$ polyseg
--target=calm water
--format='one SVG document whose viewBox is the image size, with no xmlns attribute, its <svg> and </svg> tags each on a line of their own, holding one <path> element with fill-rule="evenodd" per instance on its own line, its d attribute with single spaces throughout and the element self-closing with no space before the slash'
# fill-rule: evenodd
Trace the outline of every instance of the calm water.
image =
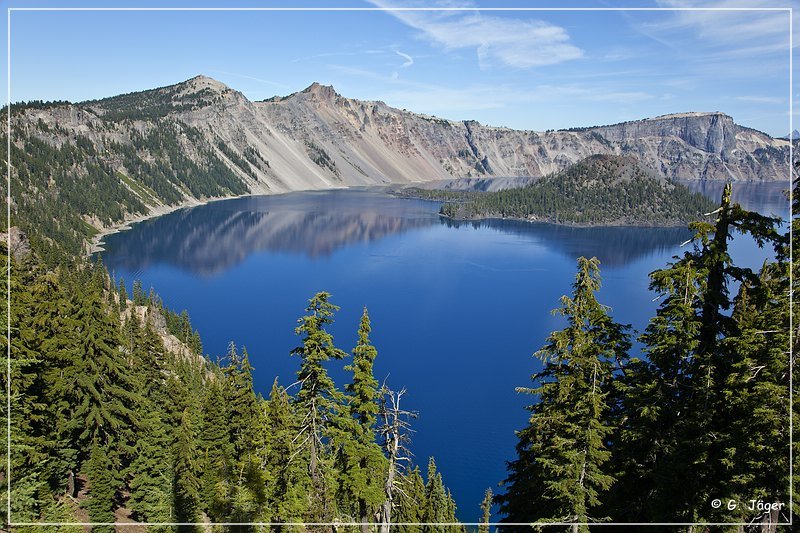
<svg viewBox="0 0 800 533">
<path fill-rule="evenodd" d="M 419 411 L 412 447 L 421 466 L 433 455 L 455 497 L 462 521 L 477 521 L 483 492 L 505 478 L 505 461 L 514 457 L 515 430 L 525 426 L 528 398 L 515 393 L 541 365 L 532 356 L 550 332 L 563 326 L 551 313 L 561 295 L 569 292 L 578 255 L 600 258 L 603 280 L 600 301 L 612 307 L 614 318 L 642 330 L 656 305 L 647 289 L 647 273 L 663 266 L 689 236 L 683 228 L 574 228 L 506 221 L 455 223 L 438 218 L 438 203 L 392 198 L 379 191 L 363 189 L 297 193 L 223 201 L 184 210 L 135 225 L 133 229 L 108 237 L 104 259 L 109 269 L 126 280 L 129 291 L 134 278 L 156 289 L 170 308 L 188 310 L 203 339 L 205 351 L 213 357 L 223 354 L 230 339 L 247 346 L 255 371 L 255 387 L 266 396 L 276 375 L 284 386 L 293 384 L 299 361 L 288 354 L 299 342 L 292 330 L 314 292 L 327 290 L 341 309 L 331 330 L 339 347 L 349 351 L 354 346 L 361 309 L 367 305 L 373 324 L 373 340 L 379 350 L 375 375 L 395 389 L 408 388 L 406 408 Z M 778 185 L 735 192 L 741 201 L 770 212 L 787 212 Z M 732 244 L 736 255 L 746 264 L 757 266 L 764 254 L 740 239 Z M 347 381 L 342 370 L 331 369 L 340 387 Z"/>
</svg>

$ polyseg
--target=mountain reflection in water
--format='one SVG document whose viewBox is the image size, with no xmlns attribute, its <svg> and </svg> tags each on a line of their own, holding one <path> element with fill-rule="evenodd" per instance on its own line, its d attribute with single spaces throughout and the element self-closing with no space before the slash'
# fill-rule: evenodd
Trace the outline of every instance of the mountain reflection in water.
<svg viewBox="0 0 800 533">
<path fill-rule="evenodd" d="M 270 251 L 303 254 L 311 258 L 328 256 L 341 247 L 359 242 L 368 242 L 393 234 L 438 223 L 435 211 L 425 204 L 422 208 L 383 195 L 367 192 L 330 191 L 326 192 L 307 192 L 227 200 L 182 210 L 135 225 L 131 230 L 110 236 L 106 242 L 110 265 L 135 271 L 144 269 L 153 264 L 164 263 L 204 276 L 211 276 L 233 267 L 254 253 Z"/>
<path fill-rule="evenodd" d="M 361 189 L 318 192 L 301 192 L 272 196 L 261 196 L 222 201 L 182 210 L 137 224 L 130 230 L 109 236 L 106 241 L 104 258 L 111 269 L 141 271 L 155 264 L 167 264 L 200 276 L 214 276 L 242 262 L 251 254 L 263 252 L 302 254 L 313 259 L 328 256 L 345 246 L 378 240 L 391 235 L 433 226 L 488 228 L 548 247 L 567 257 L 596 256 L 606 265 L 623 265 L 654 252 L 673 247 L 687 238 L 688 232 L 683 228 L 596 227 L 582 228 L 510 220 L 454 221 L 438 217 L 439 202 L 395 198 L 378 191 Z"/>
</svg>

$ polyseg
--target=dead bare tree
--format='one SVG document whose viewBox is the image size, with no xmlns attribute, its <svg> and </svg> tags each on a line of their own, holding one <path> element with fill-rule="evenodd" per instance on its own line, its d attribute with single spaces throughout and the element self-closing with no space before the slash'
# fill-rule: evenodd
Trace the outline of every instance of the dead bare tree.
<svg viewBox="0 0 800 533">
<path fill-rule="evenodd" d="M 413 431 L 410 427 L 410 419 L 418 417 L 417 413 L 401 409 L 400 405 L 402 397 L 406 392 L 405 388 L 397 392 L 391 390 L 384 382 L 380 390 L 380 405 L 379 414 L 381 422 L 379 429 L 383 445 L 388 461 L 388 473 L 384 487 L 386 498 L 379 511 L 377 517 L 380 524 L 380 533 L 389 533 L 391 522 L 391 514 L 395 499 L 395 493 L 404 494 L 401 481 L 401 476 L 413 455 L 407 446 L 410 441 L 410 435 Z"/>
</svg>

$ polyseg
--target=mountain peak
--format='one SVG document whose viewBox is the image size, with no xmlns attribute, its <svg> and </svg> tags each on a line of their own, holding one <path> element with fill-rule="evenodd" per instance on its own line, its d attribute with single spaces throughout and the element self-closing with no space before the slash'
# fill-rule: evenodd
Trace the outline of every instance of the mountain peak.
<svg viewBox="0 0 800 533">
<path fill-rule="evenodd" d="M 321 97 L 330 98 L 340 96 L 335 90 L 332 85 L 324 85 L 317 82 L 313 82 L 313 83 L 301 92 L 307 94 L 317 95 Z"/>
<path fill-rule="evenodd" d="M 227 85 L 213 78 L 203 75 L 198 75 L 182 83 L 195 91 L 198 91 L 204 89 L 210 89 L 216 92 L 225 92 L 231 89 Z"/>
</svg>

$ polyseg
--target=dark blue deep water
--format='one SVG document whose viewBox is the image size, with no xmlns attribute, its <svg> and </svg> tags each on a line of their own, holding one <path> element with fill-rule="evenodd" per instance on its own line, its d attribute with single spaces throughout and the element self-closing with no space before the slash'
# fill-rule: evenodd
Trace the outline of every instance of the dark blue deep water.
<svg viewBox="0 0 800 533">
<path fill-rule="evenodd" d="M 422 469 L 432 455 L 457 501 L 461 521 L 477 521 L 482 494 L 488 486 L 498 493 L 497 485 L 505 476 L 505 461 L 514 457 L 515 430 L 525 426 L 528 397 L 515 393 L 515 387 L 530 385 L 529 376 L 541 366 L 532 355 L 562 323 L 549 312 L 559 305 L 559 296 L 569 293 L 578 255 L 600 258 L 603 281 L 600 300 L 611 307 L 614 318 L 641 331 L 657 306 L 648 290 L 648 273 L 665 265 L 690 234 L 683 228 L 576 228 L 500 220 L 475 223 L 455 223 L 438 218 L 438 203 L 394 198 L 374 189 L 295 193 L 222 201 L 187 209 L 135 225 L 132 229 L 107 237 L 103 259 L 115 276 L 125 278 L 130 292 L 132 279 L 141 279 L 145 288 L 154 287 L 169 308 L 188 311 L 212 359 L 224 353 L 229 340 L 246 346 L 255 368 L 255 388 L 266 396 L 276 375 L 285 387 L 293 383 L 299 360 L 288 353 L 299 343 L 292 330 L 314 292 L 329 291 L 341 309 L 331 330 L 338 346 L 348 351 L 354 346 L 361 309 L 367 305 L 373 323 L 373 340 L 379 351 L 375 374 L 395 389 L 407 388 L 405 408 L 419 411 L 411 446 Z M 777 184 L 737 187 L 734 195 L 748 207 L 785 216 L 788 206 Z M 732 244 L 737 261 L 756 268 L 766 255 L 742 238 Z M 330 369 L 341 388 L 347 380 L 338 363 Z"/>
</svg>

